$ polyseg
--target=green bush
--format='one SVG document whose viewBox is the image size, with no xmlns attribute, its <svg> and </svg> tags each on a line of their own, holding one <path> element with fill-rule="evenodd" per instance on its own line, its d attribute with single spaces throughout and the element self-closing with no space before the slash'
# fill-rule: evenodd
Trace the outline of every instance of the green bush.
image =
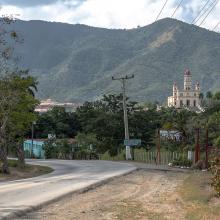
<svg viewBox="0 0 220 220">
<path fill-rule="evenodd" d="M 188 158 L 181 157 L 176 159 L 175 159 L 171 162 L 172 164 L 172 166 L 176 166 L 187 167 L 191 167 L 192 165 L 192 161 L 187 159 Z"/>
<path fill-rule="evenodd" d="M 8 160 L 8 163 L 9 167 L 18 167 L 18 161 L 16 160 Z"/>
<path fill-rule="evenodd" d="M 56 139 L 49 139 L 46 141 L 45 142 L 43 146 L 43 150 L 45 151 L 45 157 L 46 159 L 57 158 L 57 154 L 58 154 L 56 145 L 55 140 Z"/>
</svg>

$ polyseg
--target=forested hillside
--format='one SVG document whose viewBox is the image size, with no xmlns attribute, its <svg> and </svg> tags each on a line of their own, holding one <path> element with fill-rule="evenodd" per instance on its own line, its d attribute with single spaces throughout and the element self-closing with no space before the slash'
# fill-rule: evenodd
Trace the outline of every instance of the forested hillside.
<svg viewBox="0 0 220 220">
<path fill-rule="evenodd" d="M 220 34 L 203 29 L 196 26 L 187 24 L 177 20 L 166 18 L 147 26 L 128 30 L 117 30 L 91 27 L 83 25 L 72 25 L 68 24 L 39 21 L 18 21 L 13 24 L 16 31 L 21 35 L 24 40 L 22 44 L 18 45 L 18 51 L 22 67 L 30 69 L 30 73 L 38 77 L 39 85 L 38 97 L 43 98 L 51 98 L 61 101 L 78 101 L 93 100 L 101 96 L 105 93 L 116 93 L 120 92 L 120 83 L 111 80 L 111 76 L 118 76 L 126 74 L 134 74 L 135 78 L 129 82 L 129 89 L 128 93 L 131 98 L 141 101 L 152 100 L 165 101 L 167 96 L 171 94 L 173 80 L 182 85 L 183 83 L 183 73 L 186 68 L 190 69 L 193 75 L 193 80 L 200 82 L 204 92 L 211 90 L 215 90 L 220 88 Z"/>
</svg>

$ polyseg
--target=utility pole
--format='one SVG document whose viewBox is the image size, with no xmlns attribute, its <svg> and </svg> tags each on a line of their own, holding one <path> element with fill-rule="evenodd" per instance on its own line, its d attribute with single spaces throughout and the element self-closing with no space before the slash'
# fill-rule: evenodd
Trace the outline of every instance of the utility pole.
<svg viewBox="0 0 220 220">
<path fill-rule="evenodd" d="M 37 122 L 32 122 L 31 129 L 31 153 L 30 157 L 32 158 L 34 154 L 33 152 L 33 148 L 34 134 L 34 126 L 36 123 Z"/>
<path fill-rule="evenodd" d="M 160 146 L 161 145 L 160 138 L 160 129 L 157 129 L 156 133 L 158 134 L 156 134 L 157 140 L 157 156 L 156 161 L 159 165 L 161 163 L 161 159 Z"/>
<path fill-rule="evenodd" d="M 200 158 L 200 142 L 199 144 L 200 140 L 200 130 L 198 127 L 196 130 L 196 140 L 195 155 L 195 163 L 197 163 Z"/>
<path fill-rule="evenodd" d="M 118 78 L 112 77 L 112 80 L 118 80 L 122 83 L 123 97 L 123 104 L 124 120 L 125 137 L 125 140 L 129 140 L 129 135 L 128 120 L 127 111 L 126 94 L 126 80 L 133 79 L 134 77 L 134 75 L 130 76 L 125 75 L 127 76 Z M 130 146 L 126 146 L 126 160 L 128 160 L 132 159 Z"/>
<path fill-rule="evenodd" d="M 208 149 L 209 135 L 209 131 L 207 126 L 206 131 L 206 140 L 205 149 L 206 161 L 205 159 L 206 165 L 207 170 L 208 168 Z"/>
</svg>

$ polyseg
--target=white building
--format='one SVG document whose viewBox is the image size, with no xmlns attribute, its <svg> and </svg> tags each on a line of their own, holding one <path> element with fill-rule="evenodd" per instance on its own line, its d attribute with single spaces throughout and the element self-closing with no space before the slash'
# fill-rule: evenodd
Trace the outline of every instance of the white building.
<svg viewBox="0 0 220 220">
<path fill-rule="evenodd" d="M 182 108 L 183 107 L 193 108 L 195 107 L 200 108 L 200 98 L 199 98 L 201 91 L 200 86 L 201 85 L 197 82 L 195 86 L 192 85 L 192 75 L 190 71 L 188 70 L 186 70 L 184 74 L 184 86 L 183 90 L 180 90 L 175 82 L 173 85 L 173 95 L 169 97 L 168 98 L 168 107 Z"/>
<path fill-rule="evenodd" d="M 48 99 L 46 100 L 42 100 L 40 104 L 35 110 L 36 112 L 43 113 L 53 109 L 55 107 L 61 107 L 66 108 L 64 109 L 68 112 L 73 112 L 77 109 L 76 108 L 80 106 L 80 104 L 78 103 L 61 103 L 54 101 L 50 100 L 52 99 Z"/>
</svg>

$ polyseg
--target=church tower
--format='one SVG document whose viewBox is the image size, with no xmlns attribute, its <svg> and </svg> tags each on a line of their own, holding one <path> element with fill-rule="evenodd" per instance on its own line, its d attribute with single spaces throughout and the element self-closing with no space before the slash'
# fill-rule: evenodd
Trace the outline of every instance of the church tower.
<svg viewBox="0 0 220 220">
<path fill-rule="evenodd" d="M 190 70 L 187 69 L 184 74 L 184 90 L 186 91 L 190 91 L 192 88 L 192 76 Z"/>
<path fill-rule="evenodd" d="M 196 86 L 192 85 L 192 75 L 190 71 L 190 70 L 187 69 L 184 73 L 184 87 L 183 89 L 179 89 L 176 83 L 173 84 L 173 95 L 169 97 L 168 98 L 168 107 L 174 107 L 178 109 L 179 108 L 185 108 L 190 109 L 194 111 L 200 111 L 200 98 L 201 88 L 199 82 L 198 82 L 194 85 Z"/>
<path fill-rule="evenodd" d="M 198 81 L 195 86 L 195 91 L 199 92 L 200 94 L 200 85 Z"/>
</svg>

